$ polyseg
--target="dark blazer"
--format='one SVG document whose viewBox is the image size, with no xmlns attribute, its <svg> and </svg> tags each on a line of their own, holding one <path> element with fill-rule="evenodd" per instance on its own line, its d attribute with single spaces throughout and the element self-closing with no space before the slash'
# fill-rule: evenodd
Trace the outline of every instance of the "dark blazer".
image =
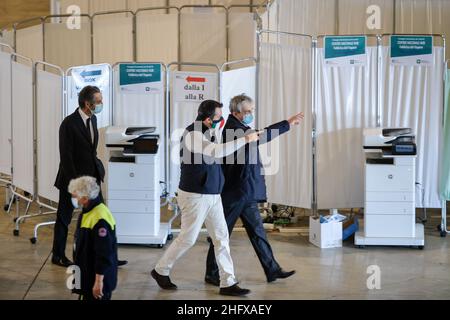
<svg viewBox="0 0 450 320">
<path fill-rule="evenodd" d="M 258 145 L 266 143 L 280 135 L 290 130 L 289 122 L 285 120 L 265 128 L 264 134 L 260 136 L 258 143 L 251 143 L 240 149 L 225 159 L 222 167 L 225 179 L 225 184 L 221 195 L 224 204 L 238 200 L 244 199 L 250 201 L 264 202 L 267 200 L 265 179 L 261 169 L 263 169 L 259 153 L 257 149 Z M 248 130 L 252 129 L 245 125 L 231 114 L 228 118 L 223 131 L 223 143 L 228 142 L 241 136 Z M 234 130 L 235 136 L 227 134 L 227 130 Z M 241 155 L 245 149 L 245 157 Z"/>
<path fill-rule="evenodd" d="M 103 164 L 97 157 L 97 149 L 99 138 L 97 123 L 97 119 L 94 114 L 91 118 L 94 134 L 94 143 L 91 142 L 90 134 L 77 108 L 75 112 L 65 118 L 62 123 L 59 130 L 59 141 L 60 161 L 59 170 L 56 178 L 55 185 L 60 191 L 66 191 L 71 180 L 84 175 L 95 177 L 99 183 L 104 181 L 105 171 Z"/>
</svg>

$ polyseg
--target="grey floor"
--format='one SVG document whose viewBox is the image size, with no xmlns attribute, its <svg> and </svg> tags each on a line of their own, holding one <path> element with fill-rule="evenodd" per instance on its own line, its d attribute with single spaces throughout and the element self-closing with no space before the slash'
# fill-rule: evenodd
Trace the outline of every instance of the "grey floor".
<svg viewBox="0 0 450 320">
<path fill-rule="evenodd" d="M 231 241 L 231 250 L 235 265 L 236 274 L 242 285 L 252 290 L 252 294 L 246 299 L 450 299 L 450 236 L 442 239 L 435 229 L 439 221 L 439 212 L 432 212 L 426 228 L 426 247 L 424 251 L 408 248 L 378 247 L 355 249 L 350 242 L 346 242 L 343 248 L 321 250 L 308 243 L 307 234 L 270 234 L 269 238 L 278 261 L 286 269 L 297 269 L 297 274 L 290 279 L 267 284 L 256 256 L 244 232 L 234 232 Z M 41 218 L 27 221 L 20 226 L 20 236 L 14 237 L 12 233 L 14 212 L 10 215 L 0 210 L 0 299 L 77 299 L 66 287 L 67 274 L 65 269 L 51 265 L 52 226 L 40 228 L 38 244 L 31 244 L 29 239 L 32 235 L 34 223 L 46 220 Z M 218 293 L 218 289 L 202 282 L 204 272 L 207 249 L 206 235 L 202 234 L 193 249 L 177 263 L 173 271 L 172 279 L 180 289 L 175 292 L 164 292 L 159 289 L 149 273 L 165 249 L 130 246 L 121 246 L 119 250 L 120 259 L 128 259 L 129 265 L 120 269 L 118 289 L 113 294 L 113 299 L 224 299 Z M 366 269 L 372 265 L 378 265 L 381 271 L 381 289 L 368 290 L 366 282 L 369 276 Z M 3 207 L 4 193 L 2 188 L 0 192 L 0 203 Z M 71 243 L 75 223 L 72 223 L 69 243 Z"/>
</svg>

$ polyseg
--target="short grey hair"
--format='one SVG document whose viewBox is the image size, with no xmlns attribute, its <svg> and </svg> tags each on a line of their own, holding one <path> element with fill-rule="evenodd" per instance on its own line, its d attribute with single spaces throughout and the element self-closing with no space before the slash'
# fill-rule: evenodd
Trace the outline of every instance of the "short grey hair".
<svg viewBox="0 0 450 320">
<path fill-rule="evenodd" d="M 241 94 L 232 98 L 230 102 L 230 113 L 239 112 L 243 111 L 242 110 L 242 107 L 244 103 L 252 104 L 253 103 L 253 99 L 245 94 Z"/>
<path fill-rule="evenodd" d="M 75 194 L 79 197 L 86 197 L 92 200 L 97 198 L 100 192 L 100 188 L 95 178 L 88 176 L 84 176 L 79 178 L 71 180 L 68 189 L 69 193 Z"/>
</svg>

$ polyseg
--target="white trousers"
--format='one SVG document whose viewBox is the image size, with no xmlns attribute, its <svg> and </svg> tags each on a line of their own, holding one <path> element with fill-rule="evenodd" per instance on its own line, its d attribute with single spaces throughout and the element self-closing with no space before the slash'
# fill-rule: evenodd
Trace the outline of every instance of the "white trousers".
<svg viewBox="0 0 450 320">
<path fill-rule="evenodd" d="M 181 231 L 166 251 L 155 267 L 156 272 L 168 277 L 175 262 L 181 257 L 195 244 L 203 224 L 204 223 L 213 242 L 216 260 L 219 268 L 220 280 L 220 288 L 229 287 L 237 283 L 234 274 L 233 262 L 230 254 L 229 241 L 229 235 L 227 226 L 223 211 L 222 203 L 220 195 L 209 195 L 186 192 L 179 190 L 177 199 L 181 210 Z"/>
</svg>

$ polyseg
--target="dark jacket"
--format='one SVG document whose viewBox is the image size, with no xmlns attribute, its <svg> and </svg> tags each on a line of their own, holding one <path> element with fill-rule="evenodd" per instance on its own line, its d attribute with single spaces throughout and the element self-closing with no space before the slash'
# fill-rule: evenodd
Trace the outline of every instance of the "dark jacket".
<svg viewBox="0 0 450 320">
<path fill-rule="evenodd" d="M 97 178 L 98 182 L 103 182 L 105 174 L 105 170 L 103 165 L 97 157 L 97 149 L 99 138 L 97 126 L 97 120 L 95 116 L 91 118 L 94 134 L 94 143 L 92 144 L 88 130 L 77 108 L 74 113 L 65 118 L 62 123 L 59 130 L 59 141 L 60 161 L 59 170 L 56 178 L 55 185 L 58 189 L 66 191 L 71 180 L 85 175 Z"/>
<path fill-rule="evenodd" d="M 187 192 L 203 194 L 220 194 L 222 191 L 224 183 L 224 179 L 221 166 L 221 159 L 214 159 L 201 154 L 196 154 L 189 151 L 185 145 L 185 136 L 190 132 L 194 131 L 195 122 L 187 127 L 181 141 L 181 150 L 180 154 L 181 158 L 181 173 L 179 187 L 180 190 Z M 208 130 L 209 130 L 202 122 L 202 132 L 211 142 L 213 137 L 209 137 Z"/>
<path fill-rule="evenodd" d="M 267 200 L 265 179 L 262 170 L 263 169 L 259 153 L 257 147 L 261 144 L 267 143 L 278 136 L 285 133 L 291 129 L 289 123 L 285 120 L 265 128 L 264 134 L 260 136 L 258 143 L 250 143 L 245 146 L 245 155 L 242 154 L 244 147 L 225 159 L 222 167 L 225 178 L 225 183 L 222 194 L 221 193 L 223 202 L 230 202 L 239 199 L 245 199 L 249 201 L 265 202 Z M 223 141 L 224 143 L 238 138 L 251 128 L 245 125 L 231 114 L 228 118 L 223 131 Z M 226 130 L 234 130 L 235 135 L 230 135 Z"/>
<path fill-rule="evenodd" d="M 104 275 L 103 288 L 103 293 L 110 293 L 116 288 L 117 282 L 117 245 L 115 221 L 109 209 L 98 198 L 90 203 L 89 208 L 85 209 L 79 219 L 79 224 L 75 241 L 74 263 L 80 268 L 81 288 L 72 290 L 76 293 L 85 295 L 89 295 L 92 291 L 95 281 L 96 274 Z"/>
</svg>

